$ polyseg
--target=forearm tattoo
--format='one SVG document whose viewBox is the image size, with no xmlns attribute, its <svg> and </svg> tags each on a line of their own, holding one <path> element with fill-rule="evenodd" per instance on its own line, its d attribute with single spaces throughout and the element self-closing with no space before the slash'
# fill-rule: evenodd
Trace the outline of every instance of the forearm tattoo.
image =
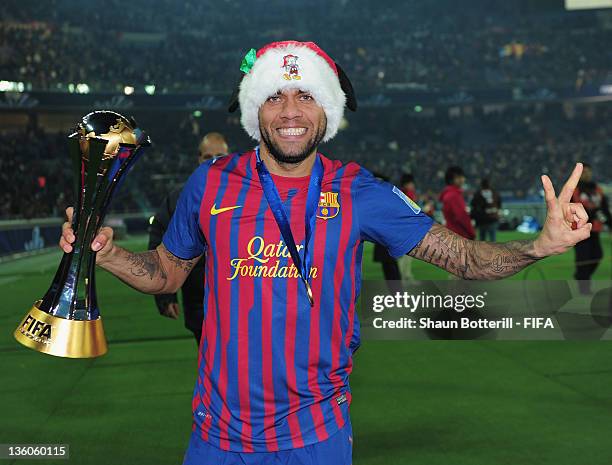
<svg viewBox="0 0 612 465">
<path fill-rule="evenodd" d="M 183 271 L 187 274 L 189 274 L 193 268 L 195 264 L 196 260 L 184 260 L 177 257 L 167 250 L 165 250 L 166 258 L 177 268 Z"/>
<path fill-rule="evenodd" d="M 498 279 L 513 275 L 538 259 L 535 254 L 533 241 L 527 240 L 514 241 L 503 243 L 492 243 L 468 240 L 439 224 L 434 224 L 431 229 L 422 240 L 408 255 L 438 266 L 464 279 L 481 280 L 487 280 Z"/>
<path fill-rule="evenodd" d="M 167 281 L 167 276 L 163 268 L 157 251 L 153 250 L 151 251 L 136 253 L 126 251 L 129 271 L 132 275 L 138 277 L 147 276 L 152 280 L 159 277 L 162 281 Z"/>
</svg>

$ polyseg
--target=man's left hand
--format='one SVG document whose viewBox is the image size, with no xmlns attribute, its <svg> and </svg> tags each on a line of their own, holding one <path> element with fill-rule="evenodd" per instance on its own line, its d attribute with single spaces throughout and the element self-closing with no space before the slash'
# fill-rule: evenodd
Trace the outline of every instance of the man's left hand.
<svg viewBox="0 0 612 465">
<path fill-rule="evenodd" d="M 543 229 L 535 242 L 535 254 L 540 258 L 564 252 L 579 242 L 588 238 L 592 228 L 592 224 L 588 222 L 588 215 L 581 203 L 571 203 L 571 199 L 582 173 L 583 165 L 578 162 L 571 175 L 563 187 L 559 196 L 557 197 L 552 183 L 549 177 L 545 175 L 541 176 L 547 207 L 547 214 Z"/>
</svg>

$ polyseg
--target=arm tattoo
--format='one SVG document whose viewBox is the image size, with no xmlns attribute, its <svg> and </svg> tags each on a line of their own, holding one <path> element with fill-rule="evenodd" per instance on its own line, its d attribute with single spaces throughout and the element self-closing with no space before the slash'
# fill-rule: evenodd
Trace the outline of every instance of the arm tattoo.
<svg viewBox="0 0 612 465">
<path fill-rule="evenodd" d="M 408 255 L 438 266 L 464 279 L 472 279 L 483 280 L 498 279 L 513 275 L 538 259 L 535 254 L 533 241 L 527 240 L 514 241 L 503 243 L 491 243 L 468 240 L 451 231 L 442 225 L 434 224 L 431 229 L 414 249 Z"/>
<path fill-rule="evenodd" d="M 175 267 L 182 270 L 187 274 L 189 274 L 193 268 L 197 260 L 184 260 L 177 257 L 167 250 L 166 251 L 166 257 L 171 263 L 175 265 Z"/>
<path fill-rule="evenodd" d="M 152 280 L 158 276 L 165 281 L 167 280 L 167 276 L 161 264 L 157 251 L 154 250 L 140 253 L 127 252 L 127 258 L 129 265 L 129 270 L 131 274 L 138 277 L 147 276 Z"/>
</svg>

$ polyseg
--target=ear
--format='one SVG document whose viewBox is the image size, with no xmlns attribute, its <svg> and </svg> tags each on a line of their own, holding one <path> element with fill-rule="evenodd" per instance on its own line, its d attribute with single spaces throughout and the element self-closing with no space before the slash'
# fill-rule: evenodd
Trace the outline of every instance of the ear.
<svg viewBox="0 0 612 465">
<path fill-rule="evenodd" d="M 340 82 L 341 88 L 344 92 L 346 96 L 346 105 L 349 110 L 353 111 L 357 111 L 357 102 L 354 90 L 352 85 L 348 77 L 339 64 L 335 62 L 335 65 L 338 72 L 338 77 Z"/>
<path fill-rule="evenodd" d="M 238 109 L 239 105 L 239 97 L 240 85 L 245 75 L 245 74 L 241 73 L 241 75 L 236 85 L 228 103 L 228 112 L 232 113 Z"/>
</svg>

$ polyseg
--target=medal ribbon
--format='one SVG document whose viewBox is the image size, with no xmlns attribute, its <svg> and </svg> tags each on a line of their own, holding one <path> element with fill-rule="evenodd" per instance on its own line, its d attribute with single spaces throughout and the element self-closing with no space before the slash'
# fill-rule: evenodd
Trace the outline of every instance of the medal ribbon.
<svg viewBox="0 0 612 465">
<path fill-rule="evenodd" d="M 305 219 L 304 260 L 302 260 L 298 251 L 282 201 L 271 175 L 260 157 L 259 146 L 256 150 L 257 163 L 256 167 L 265 196 L 294 263 L 306 288 L 311 307 L 314 305 L 314 299 L 309 280 L 312 261 L 309 252 L 309 244 L 316 221 L 316 211 L 320 198 L 321 188 L 324 169 L 321 159 L 317 154 L 311 175 L 308 190 L 306 206 Z"/>
</svg>

